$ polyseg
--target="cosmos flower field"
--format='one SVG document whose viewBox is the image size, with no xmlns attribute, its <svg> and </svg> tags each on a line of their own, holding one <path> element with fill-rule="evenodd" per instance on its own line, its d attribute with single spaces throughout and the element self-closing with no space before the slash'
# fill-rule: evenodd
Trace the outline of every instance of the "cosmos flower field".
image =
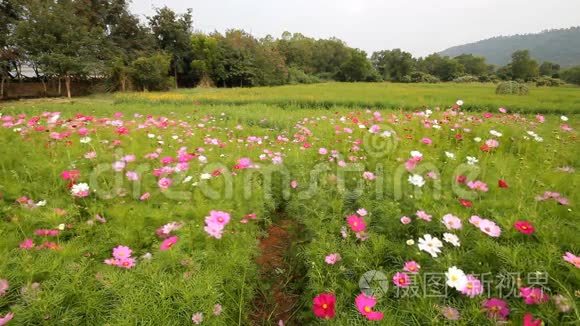
<svg viewBox="0 0 580 326">
<path fill-rule="evenodd" d="M 56 100 L 7 103 L 1 107 L 0 216 L 0 325 L 445 325 L 576 325 L 580 320 L 578 302 L 580 287 L 580 216 L 577 211 L 579 148 L 577 114 L 512 112 L 509 107 L 492 107 L 476 112 L 465 109 L 462 99 L 444 106 L 405 110 L 376 110 L 371 107 L 318 109 L 260 104 L 230 105 L 149 101 L 151 97 L 137 94 L 119 101 L 101 98 L 80 99 L 71 103 Z"/>
</svg>

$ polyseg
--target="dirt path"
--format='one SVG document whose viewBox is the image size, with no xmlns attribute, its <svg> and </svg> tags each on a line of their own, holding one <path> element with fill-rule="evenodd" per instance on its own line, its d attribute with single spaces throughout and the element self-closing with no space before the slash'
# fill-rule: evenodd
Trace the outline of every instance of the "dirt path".
<svg viewBox="0 0 580 326">
<path fill-rule="evenodd" d="M 255 310 L 251 318 L 254 325 L 278 325 L 281 319 L 285 325 L 297 325 L 294 315 L 300 308 L 300 281 L 302 277 L 300 267 L 294 255 L 300 227 L 294 220 L 283 217 L 268 227 L 266 237 L 260 240 L 261 255 L 256 259 L 260 272 L 260 283 L 254 302 Z"/>
</svg>

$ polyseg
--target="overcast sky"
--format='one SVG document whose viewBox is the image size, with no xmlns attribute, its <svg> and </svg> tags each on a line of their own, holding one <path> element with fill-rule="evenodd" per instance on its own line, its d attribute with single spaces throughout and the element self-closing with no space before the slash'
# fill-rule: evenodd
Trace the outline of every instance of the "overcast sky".
<svg viewBox="0 0 580 326">
<path fill-rule="evenodd" d="M 179 12 L 193 8 L 194 29 L 209 32 L 216 30 L 222 32 L 229 28 L 241 28 L 258 37 L 269 34 L 279 38 L 283 31 L 297 32 L 318 38 L 338 37 L 351 46 L 363 49 L 370 54 L 375 50 L 398 48 L 411 52 L 414 56 L 422 56 L 445 49 L 451 46 L 468 43 L 495 36 L 539 32 L 545 29 L 560 28 L 580 25 L 580 0 L 304 0 L 133 0 L 131 10 L 142 17 L 152 15 L 155 7 L 167 6 Z"/>
</svg>

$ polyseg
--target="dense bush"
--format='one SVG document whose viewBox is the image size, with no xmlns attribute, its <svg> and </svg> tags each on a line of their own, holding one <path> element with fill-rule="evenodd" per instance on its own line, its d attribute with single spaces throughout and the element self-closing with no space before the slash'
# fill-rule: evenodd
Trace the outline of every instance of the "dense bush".
<svg viewBox="0 0 580 326">
<path fill-rule="evenodd" d="M 321 81 L 318 77 L 311 75 L 305 73 L 302 69 L 295 67 L 290 67 L 288 70 L 288 83 L 291 84 L 307 84 L 318 83 Z"/>
<path fill-rule="evenodd" d="M 496 94 L 508 94 L 521 95 L 525 95 L 529 94 L 529 89 L 527 85 L 522 83 L 519 83 L 515 81 L 504 81 L 506 82 L 502 82 L 497 86 L 496 90 Z"/>
<path fill-rule="evenodd" d="M 578 85 L 580 85 L 580 66 L 576 66 L 567 70 L 562 73 L 562 77 L 566 82 Z"/>
<path fill-rule="evenodd" d="M 453 78 L 453 82 L 460 83 L 468 83 L 479 82 L 479 78 L 475 76 L 469 75 L 463 75 L 465 76 L 458 77 L 454 79 Z"/>
<path fill-rule="evenodd" d="M 440 82 L 440 79 L 435 76 L 432 75 L 427 73 L 417 71 L 412 73 L 410 74 L 412 75 L 407 75 L 403 77 L 401 81 L 403 82 L 410 83 L 436 83 Z"/>
<path fill-rule="evenodd" d="M 159 53 L 149 56 L 137 58 L 132 64 L 131 76 L 134 83 L 137 87 L 143 90 L 165 90 L 169 89 L 172 83 L 172 79 L 166 75 L 169 70 L 171 58 L 167 55 Z"/>
<path fill-rule="evenodd" d="M 541 87 L 541 86 L 554 87 L 560 86 L 565 84 L 563 81 L 557 78 L 554 78 L 546 76 L 542 76 L 535 79 L 536 86 Z"/>
</svg>

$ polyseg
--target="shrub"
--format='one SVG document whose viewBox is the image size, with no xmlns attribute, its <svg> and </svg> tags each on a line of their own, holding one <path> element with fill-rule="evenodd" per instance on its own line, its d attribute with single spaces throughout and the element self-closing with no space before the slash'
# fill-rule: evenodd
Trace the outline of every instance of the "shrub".
<svg viewBox="0 0 580 326">
<path fill-rule="evenodd" d="M 478 82 L 480 81 L 478 77 L 470 75 L 463 75 L 465 76 L 458 77 L 454 79 L 453 78 L 453 82 L 460 83 L 469 83 Z"/>
<path fill-rule="evenodd" d="M 410 74 L 412 75 L 405 75 L 401 80 L 402 82 L 413 83 L 436 83 L 441 82 L 439 78 L 430 74 L 422 72 L 414 72 Z"/>
<path fill-rule="evenodd" d="M 505 81 L 507 82 L 503 82 L 499 83 L 496 89 L 496 94 L 507 94 L 522 95 L 526 95 L 529 93 L 529 89 L 526 84 L 515 82 L 517 81 Z"/>
<path fill-rule="evenodd" d="M 157 54 L 137 58 L 131 65 L 132 71 L 131 76 L 135 84 L 142 90 L 166 90 L 170 88 L 172 79 L 168 75 L 171 60 L 168 55 L 157 53 Z"/>
<path fill-rule="evenodd" d="M 562 77 L 566 82 L 578 85 L 580 85 L 580 66 L 576 66 L 565 71 L 561 74 Z"/>
<path fill-rule="evenodd" d="M 321 81 L 318 77 L 311 75 L 305 73 L 302 69 L 295 67 L 290 67 L 288 70 L 288 83 L 291 84 L 309 84 L 318 83 Z"/>
<path fill-rule="evenodd" d="M 566 83 L 557 78 L 553 78 L 548 76 L 543 76 L 535 79 L 536 86 L 541 87 L 541 86 L 554 87 L 560 86 Z"/>
</svg>

